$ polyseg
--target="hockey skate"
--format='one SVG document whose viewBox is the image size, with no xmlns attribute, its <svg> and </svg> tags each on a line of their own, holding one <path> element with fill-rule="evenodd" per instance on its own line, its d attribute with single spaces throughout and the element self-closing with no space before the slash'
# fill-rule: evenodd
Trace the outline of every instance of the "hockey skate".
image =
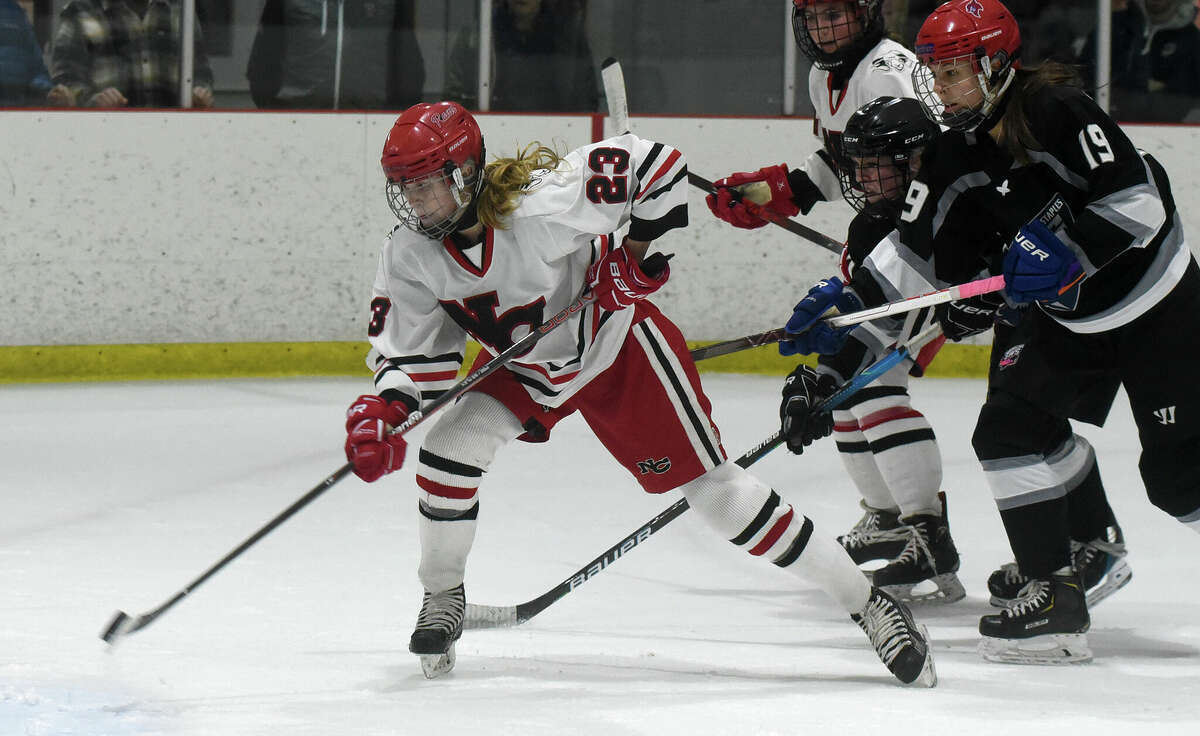
<svg viewBox="0 0 1200 736">
<path fill-rule="evenodd" d="M 1085 596 L 1077 574 L 1056 575 L 1044 579 L 1031 579 L 1007 608 L 1000 613 L 983 616 L 980 620 L 979 631 L 983 637 L 979 646 L 979 652 L 986 661 L 1019 664 L 1069 664 L 1090 662 L 1093 657 L 1085 635 L 1091 625 Z"/>
<path fill-rule="evenodd" d="M 916 515 L 903 519 L 901 529 L 906 531 L 908 538 L 904 548 L 897 557 L 871 575 L 873 584 L 899 600 L 909 603 L 949 603 L 965 598 L 965 590 L 956 573 L 959 568 L 959 555 L 950 534 L 943 500 L 943 515 Z"/>
<path fill-rule="evenodd" d="M 1097 539 L 1087 543 L 1071 542 L 1072 563 L 1087 593 L 1087 600 L 1089 607 L 1099 603 L 1128 583 L 1132 576 L 1132 570 L 1125 558 L 1127 554 L 1121 529 L 1115 525 L 1107 528 L 1106 539 Z M 991 595 L 990 601 L 993 606 L 1006 607 L 1017 597 L 1022 587 L 1030 581 L 1021 573 L 1014 561 L 1003 565 L 989 576 L 987 586 Z"/>
<path fill-rule="evenodd" d="M 1074 569 L 1080 576 L 1086 593 L 1088 606 L 1093 606 L 1105 599 L 1131 581 L 1132 571 L 1126 559 L 1127 552 L 1121 530 L 1114 525 L 1107 528 L 1105 539 L 1098 538 L 1086 543 L 1072 542 L 1073 562 Z"/>
<path fill-rule="evenodd" d="M 896 512 L 875 509 L 860 501 L 865 513 L 846 535 L 840 536 L 836 539 L 846 550 L 855 563 L 860 565 L 871 560 L 891 559 L 899 555 L 904 548 L 909 535 L 902 529 Z"/>
<path fill-rule="evenodd" d="M 455 643 L 461 635 L 466 605 L 464 588 L 461 584 L 455 588 L 437 593 L 425 592 L 415 629 L 410 639 L 409 651 L 419 656 L 425 677 L 431 680 L 450 672 L 456 663 Z"/>
<path fill-rule="evenodd" d="M 928 634 L 924 626 L 916 624 L 906 606 L 878 588 L 872 588 L 871 597 L 862 611 L 851 615 L 852 620 L 867 634 L 878 656 L 900 682 L 932 688 L 938 683 L 932 654 L 928 644 Z"/>
</svg>

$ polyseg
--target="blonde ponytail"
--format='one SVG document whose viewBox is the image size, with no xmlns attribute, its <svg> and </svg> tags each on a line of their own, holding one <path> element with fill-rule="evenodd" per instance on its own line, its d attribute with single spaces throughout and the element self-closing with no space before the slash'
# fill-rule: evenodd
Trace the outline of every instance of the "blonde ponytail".
<svg viewBox="0 0 1200 736">
<path fill-rule="evenodd" d="M 534 141 L 519 152 L 515 158 L 499 158 L 487 164 L 484 170 L 485 183 L 479 196 L 477 211 L 479 221 L 486 226 L 495 229 L 504 229 L 504 222 L 517 206 L 519 198 L 537 178 L 537 172 L 553 170 L 561 163 L 562 157 L 554 150 Z"/>
</svg>

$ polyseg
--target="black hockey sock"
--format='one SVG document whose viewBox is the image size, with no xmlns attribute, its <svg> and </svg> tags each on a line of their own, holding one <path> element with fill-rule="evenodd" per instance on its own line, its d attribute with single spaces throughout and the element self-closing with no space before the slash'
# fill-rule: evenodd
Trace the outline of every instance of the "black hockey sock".
<svg viewBox="0 0 1200 736">
<path fill-rule="evenodd" d="M 1069 517 L 1071 538 L 1079 542 L 1087 542 L 1099 538 L 1106 538 L 1107 527 L 1116 525 L 1115 517 L 1106 496 L 1097 465 L 1094 460 L 1091 469 L 1079 486 L 1069 492 L 1066 497 Z"/>
<path fill-rule="evenodd" d="M 1023 575 L 1033 578 L 1047 578 L 1054 571 L 1071 564 L 1068 511 L 1066 498 L 1057 498 L 1029 505 L 1001 511 L 1001 517 L 1019 569 Z"/>
</svg>

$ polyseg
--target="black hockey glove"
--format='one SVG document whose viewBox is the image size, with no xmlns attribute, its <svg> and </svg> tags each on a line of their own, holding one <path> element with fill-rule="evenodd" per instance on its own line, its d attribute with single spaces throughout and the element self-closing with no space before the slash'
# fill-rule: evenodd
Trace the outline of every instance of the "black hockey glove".
<svg viewBox="0 0 1200 736">
<path fill-rule="evenodd" d="M 837 388 L 836 380 L 828 374 L 818 376 L 815 370 L 801 363 L 786 379 L 782 392 L 783 397 L 780 407 L 781 433 L 790 452 L 802 455 L 803 449 L 815 440 L 828 436 L 833 431 L 833 420 L 830 411 L 814 411 L 815 405 L 835 392 Z"/>
<path fill-rule="evenodd" d="M 956 342 L 991 329 L 996 322 L 1011 324 L 1008 320 L 1015 316 L 1009 313 L 1014 311 L 1004 303 L 1002 299 L 991 294 L 986 294 L 935 306 L 935 315 L 943 330 L 944 335 L 949 339 Z"/>
</svg>

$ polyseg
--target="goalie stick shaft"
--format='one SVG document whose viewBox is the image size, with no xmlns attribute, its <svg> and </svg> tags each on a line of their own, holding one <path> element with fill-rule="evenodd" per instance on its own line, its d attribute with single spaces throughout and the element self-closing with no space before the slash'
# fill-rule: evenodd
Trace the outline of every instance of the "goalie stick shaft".
<svg viewBox="0 0 1200 736">
<path fill-rule="evenodd" d="M 765 220 L 807 240 L 825 249 L 840 255 L 844 248 L 844 244 L 829 237 L 790 218 L 777 215 L 768 209 L 764 207 L 759 209 L 759 215 Z M 699 175 L 689 171 L 688 178 L 690 184 L 710 194 L 717 194 L 717 188 L 712 182 Z M 735 198 L 741 199 L 741 195 L 735 189 L 734 194 Z"/>
<path fill-rule="evenodd" d="M 288 519 L 348 475 L 354 467 L 347 463 L 294 502 L 251 535 L 239 545 L 157 608 L 134 617 L 119 610 L 99 636 L 111 645 L 122 636 L 143 629 L 181 601 L 206 581 Z M 404 423 L 394 429 L 391 434 L 404 434 L 473 387 L 482 380 L 527 351 L 544 336 L 566 322 L 573 314 L 583 309 L 596 299 L 590 292 L 550 318 L 477 370 L 471 373 L 430 403 L 424 411 L 413 412 Z"/>
<path fill-rule="evenodd" d="M 676 502 L 615 544 L 548 591 L 528 601 L 511 606 L 496 606 L 467 603 L 463 628 L 473 629 L 513 626 L 526 622 L 586 582 L 688 510 L 689 505 L 685 497 Z M 932 338 L 941 328 L 934 323 L 904 345 L 894 349 L 862 371 L 819 405 L 819 410 L 832 409 L 912 355 L 922 344 Z M 783 435 L 777 430 L 734 462 L 742 468 L 748 468 L 783 443 Z"/>
</svg>

